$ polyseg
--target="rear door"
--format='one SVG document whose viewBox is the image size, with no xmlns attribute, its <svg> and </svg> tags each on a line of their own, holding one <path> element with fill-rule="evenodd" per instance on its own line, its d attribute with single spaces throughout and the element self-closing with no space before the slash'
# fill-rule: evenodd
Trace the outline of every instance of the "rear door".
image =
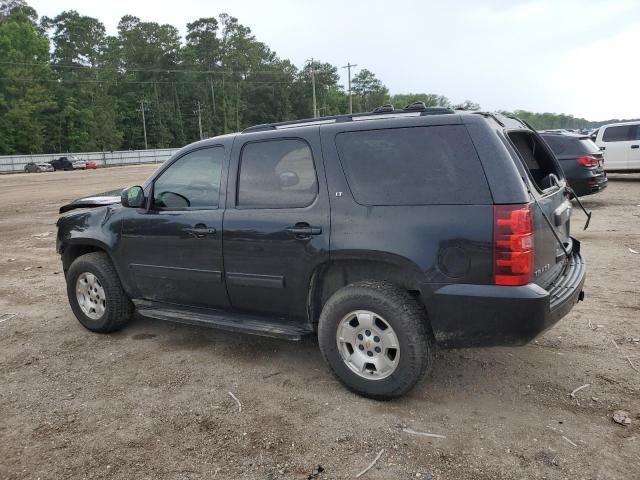
<svg viewBox="0 0 640 480">
<path fill-rule="evenodd" d="M 571 250 L 570 227 L 571 203 L 567 196 L 564 186 L 563 173 L 549 148 L 539 136 L 528 130 L 517 130 L 506 133 L 528 174 L 531 194 L 537 199 L 537 204 L 532 205 L 534 224 L 534 245 L 535 249 L 534 268 L 534 277 L 533 281 L 543 287 L 547 287 L 561 272 L 567 259 L 563 249 Z M 552 175 L 561 180 L 556 182 Z"/>
<path fill-rule="evenodd" d="M 227 289 L 232 306 L 243 311 L 302 320 L 306 319 L 309 287 L 312 273 L 319 264 L 327 260 L 329 255 L 330 211 L 320 144 L 318 127 L 298 128 L 294 132 L 280 131 L 249 133 L 238 136 L 234 144 L 229 179 L 229 192 L 224 220 L 223 242 Z"/>
<path fill-rule="evenodd" d="M 640 124 L 636 124 L 634 129 L 631 143 L 629 147 L 629 152 L 627 169 L 631 170 L 640 170 Z"/>
<path fill-rule="evenodd" d="M 640 144 L 640 141 L 634 141 L 636 135 L 637 125 L 613 125 L 602 128 L 598 136 L 599 140 L 598 145 L 604 153 L 605 161 L 605 168 L 608 170 L 625 170 L 629 169 L 629 162 L 633 150 L 637 150 L 638 147 L 632 148 L 633 145 Z"/>
</svg>

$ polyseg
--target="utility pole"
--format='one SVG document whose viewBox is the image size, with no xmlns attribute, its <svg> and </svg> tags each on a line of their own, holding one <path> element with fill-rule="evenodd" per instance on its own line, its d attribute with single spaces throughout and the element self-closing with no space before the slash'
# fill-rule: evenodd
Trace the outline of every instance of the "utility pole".
<svg viewBox="0 0 640 480">
<path fill-rule="evenodd" d="M 199 137 L 201 141 L 203 138 L 202 126 L 201 113 L 201 105 L 199 101 L 197 104 L 198 123 L 199 127 Z"/>
<path fill-rule="evenodd" d="M 214 91 L 214 87 L 213 80 L 214 79 L 210 78 L 210 85 L 212 100 L 213 114 L 215 118 L 216 113 L 215 98 Z"/>
<path fill-rule="evenodd" d="M 313 118 L 317 118 L 317 107 L 316 92 L 315 75 L 315 71 L 314 60 L 313 57 L 310 61 L 311 65 L 311 78 L 312 82 L 313 102 Z"/>
<path fill-rule="evenodd" d="M 236 131 L 239 132 L 240 130 L 239 110 L 240 86 L 240 85 L 237 81 L 236 86 Z"/>
<path fill-rule="evenodd" d="M 144 100 L 140 100 L 140 109 L 137 111 L 141 111 L 142 115 L 143 130 L 144 134 L 144 138 L 145 150 L 148 148 L 147 139 L 146 124 L 145 117 L 145 113 Z"/>
<path fill-rule="evenodd" d="M 352 92 L 351 85 L 351 69 L 352 67 L 356 67 L 358 66 L 349 62 L 346 66 L 340 67 L 343 68 L 347 68 L 348 70 L 348 82 L 349 104 L 349 113 L 352 114 L 353 112 Z"/>
</svg>

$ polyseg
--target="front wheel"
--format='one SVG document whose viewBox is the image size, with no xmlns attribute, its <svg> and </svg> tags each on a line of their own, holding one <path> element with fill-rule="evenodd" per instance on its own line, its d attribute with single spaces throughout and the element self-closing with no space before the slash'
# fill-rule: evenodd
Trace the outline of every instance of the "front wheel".
<svg viewBox="0 0 640 480">
<path fill-rule="evenodd" d="M 67 276 L 67 292 L 70 305 L 78 321 L 86 328 L 94 332 L 109 333 L 120 329 L 129 322 L 133 314 L 133 305 L 123 289 L 116 271 L 106 253 L 102 252 L 93 252 L 81 256 L 74 260 L 69 269 Z"/>
<path fill-rule="evenodd" d="M 431 368 L 433 356 L 433 343 L 425 312 L 416 299 L 407 292 L 390 283 L 377 281 L 363 281 L 343 287 L 326 302 L 320 317 L 318 331 L 319 344 L 323 356 L 339 380 L 354 392 L 371 398 L 383 400 L 401 396 L 408 392 Z"/>
</svg>

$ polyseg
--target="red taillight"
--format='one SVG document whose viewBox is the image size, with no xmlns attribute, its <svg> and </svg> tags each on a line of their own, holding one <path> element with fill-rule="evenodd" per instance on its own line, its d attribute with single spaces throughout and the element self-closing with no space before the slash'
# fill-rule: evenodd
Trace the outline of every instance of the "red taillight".
<svg viewBox="0 0 640 480">
<path fill-rule="evenodd" d="M 576 158 L 576 162 L 580 165 L 587 167 L 594 167 L 598 166 L 599 162 L 597 158 L 593 156 L 589 155 L 584 155 L 586 156 L 579 156 Z"/>
<path fill-rule="evenodd" d="M 494 205 L 493 256 L 494 260 L 493 271 L 493 277 L 495 285 L 524 285 L 530 282 L 532 278 L 534 250 L 533 237 L 533 224 L 531 208 L 529 204 L 520 204 L 516 205 Z"/>
</svg>

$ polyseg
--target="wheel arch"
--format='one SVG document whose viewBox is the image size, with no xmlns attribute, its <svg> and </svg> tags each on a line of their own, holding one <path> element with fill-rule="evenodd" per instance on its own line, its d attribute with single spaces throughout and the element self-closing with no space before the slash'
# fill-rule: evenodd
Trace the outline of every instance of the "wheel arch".
<svg viewBox="0 0 640 480">
<path fill-rule="evenodd" d="M 424 301 L 420 298 L 422 285 L 424 281 L 424 274 L 414 263 L 407 259 L 399 256 L 386 254 L 382 256 L 378 254 L 357 257 L 350 255 L 339 258 L 333 258 L 317 266 L 314 270 L 309 281 L 308 306 L 308 318 L 311 324 L 317 325 L 323 307 L 328 299 L 337 291 L 347 285 L 365 280 L 375 280 L 389 282 L 407 291 L 424 305 Z"/>
<path fill-rule="evenodd" d="M 114 267 L 126 294 L 131 295 L 132 291 L 132 287 L 127 280 L 121 273 L 118 262 L 116 262 L 112 251 L 107 244 L 99 240 L 91 238 L 75 238 L 65 241 L 61 248 L 61 255 L 64 274 L 66 275 L 69 268 L 76 259 L 85 254 L 95 252 L 104 252 L 108 257 Z"/>
</svg>

